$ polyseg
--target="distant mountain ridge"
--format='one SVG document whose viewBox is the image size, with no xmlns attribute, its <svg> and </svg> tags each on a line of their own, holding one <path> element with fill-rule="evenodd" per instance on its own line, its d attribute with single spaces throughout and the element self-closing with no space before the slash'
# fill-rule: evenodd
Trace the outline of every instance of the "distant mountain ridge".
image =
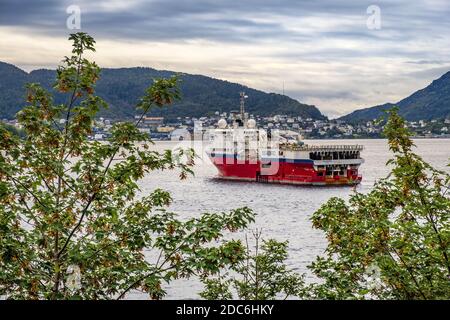
<svg viewBox="0 0 450 320">
<path fill-rule="evenodd" d="M 376 119 L 384 115 L 384 111 L 390 109 L 394 106 L 399 107 L 399 114 L 409 121 L 427 120 L 447 118 L 450 118 L 450 72 L 448 72 L 423 89 L 417 91 L 408 97 L 396 103 L 388 103 L 368 108 L 357 110 L 338 119 L 347 122 L 354 123 Z"/>
<path fill-rule="evenodd" d="M 163 116 L 169 119 L 174 119 L 178 117 L 198 117 L 212 114 L 216 111 L 225 112 L 239 109 L 239 92 L 244 91 L 249 97 L 246 103 L 246 111 L 264 116 L 269 116 L 279 114 L 286 114 L 292 116 L 300 116 L 304 118 L 327 119 L 315 106 L 304 104 L 287 96 L 273 93 L 267 93 L 238 84 L 212 78 L 207 76 L 187 74 L 182 73 L 181 78 L 181 85 L 182 99 L 168 108 L 151 110 L 150 115 Z M 111 118 L 119 119 L 130 118 L 136 114 L 135 107 L 145 90 L 152 82 L 153 78 L 170 77 L 177 72 L 156 70 L 151 68 L 136 67 L 134 68 L 102 69 L 101 77 L 96 86 L 96 93 L 107 101 L 110 106 L 108 110 L 101 111 L 100 115 Z M 0 119 L 5 118 L 11 119 L 25 104 L 25 84 L 31 82 L 37 82 L 50 90 L 55 80 L 56 70 L 41 69 L 27 73 L 14 65 L 0 62 Z M 55 94 L 55 103 L 64 103 L 62 94 Z"/>
</svg>

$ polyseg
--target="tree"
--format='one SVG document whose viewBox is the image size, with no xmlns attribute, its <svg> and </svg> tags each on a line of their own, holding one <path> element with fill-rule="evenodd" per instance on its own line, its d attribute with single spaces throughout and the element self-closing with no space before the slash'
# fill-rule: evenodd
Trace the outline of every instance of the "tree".
<svg viewBox="0 0 450 320">
<path fill-rule="evenodd" d="M 50 94 L 38 84 L 28 84 L 28 104 L 16 116 L 27 134 L 22 140 L 0 126 L 0 295 L 15 299 L 102 299 L 123 298 L 130 290 L 139 289 L 156 299 L 164 296 L 162 281 L 169 282 L 175 278 L 216 273 L 221 267 L 234 264 L 244 256 L 244 248 L 239 241 L 224 241 L 216 243 L 225 231 L 234 231 L 246 227 L 254 218 L 254 214 L 246 207 L 226 213 L 206 213 L 197 218 L 182 221 L 165 209 L 172 202 L 169 192 L 158 189 L 140 198 L 138 181 L 153 170 L 179 169 L 181 178 L 192 172 L 193 154 L 188 150 L 157 152 L 152 150 L 150 139 L 136 128 L 149 109 L 169 105 L 180 96 L 176 78 L 158 79 L 146 91 L 139 105 L 142 115 L 136 123 L 123 122 L 114 125 L 108 143 L 89 141 L 94 117 L 106 104 L 94 91 L 95 83 L 100 77 L 100 67 L 83 57 L 86 51 L 94 51 L 95 41 L 84 32 L 70 35 L 73 45 L 72 56 L 63 59 L 63 65 L 58 68 L 55 89 L 67 95 L 67 104 L 55 105 Z M 146 249 L 160 257 L 153 263 L 146 259 Z M 187 161 L 181 161 L 181 157 L 187 157 Z"/>
<path fill-rule="evenodd" d="M 236 298 L 246 300 L 259 300 L 284 299 L 295 296 L 303 296 L 304 285 L 303 276 L 297 274 L 286 266 L 285 261 L 288 256 L 287 252 L 288 242 L 279 242 L 273 239 L 265 240 L 261 240 L 261 231 L 254 231 L 253 235 L 255 242 L 254 250 L 251 250 L 246 237 L 246 251 L 243 259 L 237 263 L 231 266 L 231 270 L 222 274 L 219 273 L 217 277 L 210 277 L 202 279 L 206 289 L 199 295 L 203 298 L 213 300 L 226 300 Z"/>
<path fill-rule="evenodd" d="M 393 109 L 383 132 L 395 157 L 387 163 L 393 166 L 391 174 L 377 183 L 368 194 L 356 193 L 351 197 L 349 203 L 339 198 L 332 198 L 312 216 L 313 226 L 324 231 L 328 240 L 326 255 L 318 258 L 310 267 L 323 283 L 310 285 L 310 297 L 332 299 L 450 299 L 450 249 L 449 245 L 450 237 L 449 219 L 450 211 L 450 201 L 448 194 L 450 178 L 448 174 L 434 169 L 413 152 L 414 145 L 404 121 Z"/>
<path fill-rule="evenodd" d="M 8 131 L 13 135 L 15 135 L 21 137 L 25 137 L 25 135 L 24 131 L 11 125 L 1 122 L 0 123 L 0 127 L 2 127 Z"/>
</svg>

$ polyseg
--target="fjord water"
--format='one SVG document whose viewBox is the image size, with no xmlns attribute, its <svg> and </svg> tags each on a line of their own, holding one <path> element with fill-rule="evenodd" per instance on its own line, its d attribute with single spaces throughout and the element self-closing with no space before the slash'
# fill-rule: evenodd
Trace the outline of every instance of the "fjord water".
<svg viewBox="0 0 450 320">
<path fill-rule="evenodd" d="M 332 197 L 341 197 L 346 199 L 355 191 L 350 186 L 325 187 L 280 185 L 216 180 L 217 171 L 204 154 L 204 160 L 198 159 L 194 168 L 195 176 L 191 176 L 186 180 L 180 182 L 177 171 L 160 171 L 149 174 L 141 183 L 142 194 L 150 192 L 156 188 L 161 188 L 171 192 L 173 202 L 169 209 L 179 214 L 181 219 L 197 216 L 203 212 L 221 212 L 244 206 L 250 207 L 257 213 L 256 220 L 251 229 L 262 228 L 264 238 L 274 238 L 281 241 L 289 240 L 289 266 L 300 273 L 306 273 L 308 280 L 313 279 L 306 266 L 322 253 L 326 245 L 323 233 L 312 228 L 310 217 L 315 210 Z M 362 156 L 366 162 L 359 168 L 364 180 L 355 190 L 362 192 L 369 192 L 376 180 L 384 177 L 390 172 L 386 162 L 393 155 L 389 152 L 386 140 L 376 140 L 324 140 L 304 141 L 309 144 L 360 144 L 365 146 Z M 450 163 L 450 139 L 419 139 L 414 141 L 417 147 L 416 152 L 436 168 L 450 172 L 450 168 L 446 165 Z M 203 288 L 195 278 L 190 280 L 178 280 L 165 287 L 168 294 L 166 298 L 193 299 L 200 298 L 197 294 Z M 173 142 L 156 142 L 154 148 L 158 150 L 173 149 L 179 146 L 193 146 L 188 142 L 181 143 Z M 128 298 L 137 299 L 147 299 L 146 295 L 135 293 Z M 246 234 L 242 232 L 226 237 L 243 238 Z M 200 154 L 202 150 L 199 142 L 195 142 L 196 152 Z M 149 259 L 153 254 L 149 252 Z"/>
</svg>

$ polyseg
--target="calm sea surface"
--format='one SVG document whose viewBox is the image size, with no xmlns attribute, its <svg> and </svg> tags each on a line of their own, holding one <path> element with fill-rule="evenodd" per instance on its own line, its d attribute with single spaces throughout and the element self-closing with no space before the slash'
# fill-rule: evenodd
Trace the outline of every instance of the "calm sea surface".
<svg viewBox="0 0 450 320">
<path fill-rule="evenodd" d="M 323 233 L 312 228 L 310 220 L 312 213 L 331 197 L 341 197 L 347 199 L 352 193 L 352 187 L 311 187 L 222 181 L 214 178 L 218 172 L 204 154 L 203 161 L 198 159 L 194 170 L 196 175 L 183 181 L 179 181 L 177 172 L 173 171 L 153 172 L 141 182 L 142 193 L 148 193 L 158 187 L 170 191 L 174 200 L 170 210 L 179 214 L 181 219 L 197 216 L 203 212 L 219 212 L 245 206 L 252 208 L 257 214 L 256 223 L 250 229 L 262 228 L 264 238 L 272 238 L 289 241 L 289 266 L 301 273 L 306 273 L 307 279 L 313 279 L 306 266 L 322 253 L 326 245 Z M 362 156 L 366 162 L 359 168 L 364 179 L 356 190 L 368 193 L 376 180 L 386 176 L 390 170 L 385 164 L 391 156 L 385 140 L 316 140 L 304 142 L 311 144 L 361 144 L 365 146 Z M 438 169 L 450 171 L 447 165 L 450 161 L 450 139 L 421 139 L 415 141 L 417 147 L 416 152 Z M 196 279 L 176 281 L 165 287 L 168 299 L 198 299 L 202 286 Z M 181 145 L 175 142 L 157 142 L 155 146 L 156 150 L 172 149 Z M 137 299 L 146 299 L 146 295 L 135 293 L 128 298 Z M 201 142 L 196 142 L 196 153 L 202 154 Z M 243 238 L 245 232 L 230 235 L 234 238 Z M 185 141 L 184 147 L 189 146 Z M 153 255 L 149 252 L 149 258 Z"/>
</svg>

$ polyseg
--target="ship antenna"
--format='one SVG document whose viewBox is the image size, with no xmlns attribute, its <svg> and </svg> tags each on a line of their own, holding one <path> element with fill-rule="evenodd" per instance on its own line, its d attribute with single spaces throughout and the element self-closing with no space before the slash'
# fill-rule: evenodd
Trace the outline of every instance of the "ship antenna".
<svg viewBox="0 0 450 320">
<path fill-rule="evenodd" d="M 249 97 L 244 93 L 246 92 L 241 92 L 240 95 L 240 107 L 241 119 L 244 120 L 245 114 L 245 99 Z"/>
</svg>

